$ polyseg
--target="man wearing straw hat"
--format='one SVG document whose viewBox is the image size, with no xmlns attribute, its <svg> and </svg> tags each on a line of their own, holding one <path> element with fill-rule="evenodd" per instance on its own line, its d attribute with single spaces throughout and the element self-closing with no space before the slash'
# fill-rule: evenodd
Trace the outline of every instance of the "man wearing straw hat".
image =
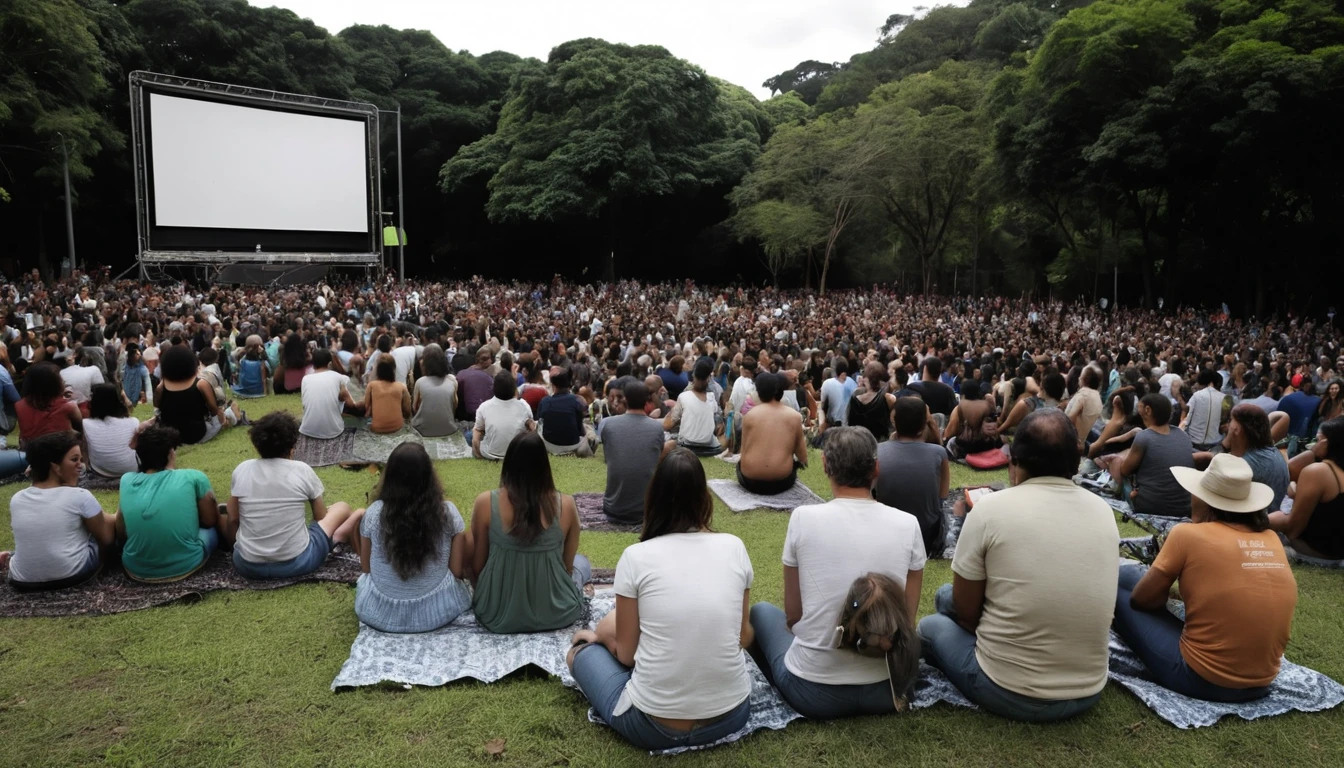
<svg viewBox="0 0 1344 768">
<path fill-rule="evenodd" d="M 1192 495 L 1192 522 L 1174 526 L 1149 570 L 1133 565 L 1121 567 L 1113 628 L 1138 655 L 1160 685 L 1183 695 L 1211 701 L 1242 702 L 1264 697 L 1278 672 L 1289 637 L 1297 595 L 1296 583 L 1278 536 L 1269 527 L 1267 510 L 1275 494 L 1269 486 L 1252 481 L 1252 469 L 1244 459 L 1230 454 L 1217 454 L 1203 473 L 1191 468 L 1171 467 L 1177 482 Z M 1166 610 L 1169 589 L 1178 579 L 1185 604 L 1184 622 Z"/>
</svg>

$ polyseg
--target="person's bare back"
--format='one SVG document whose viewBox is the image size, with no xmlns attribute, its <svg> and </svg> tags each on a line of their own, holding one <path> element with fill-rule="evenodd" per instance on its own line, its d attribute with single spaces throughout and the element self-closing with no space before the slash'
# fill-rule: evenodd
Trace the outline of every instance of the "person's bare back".
<svg viewBox="0 0 1344 768">
<path fill-rule="evenodd" d="M 740 467 L 742 474 L 750 478 L 763 481 L 783 479 L 793 473 L 795 457 L 805 467 L 807 459 L 806 446 L 800 413 L 777 401 L 754 406 L 743 419 L 743 431 Z"/>
</svg>

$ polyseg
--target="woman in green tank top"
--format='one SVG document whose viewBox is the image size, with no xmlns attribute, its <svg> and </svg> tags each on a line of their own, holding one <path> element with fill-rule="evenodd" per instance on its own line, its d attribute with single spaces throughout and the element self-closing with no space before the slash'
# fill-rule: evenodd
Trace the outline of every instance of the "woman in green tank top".
<svg viewBox="0 0 1344 768">
<path fill-rule="evenodd" d="M 580 617 L 584 602 L 582 587 L 591 577 L 591 565 L 585 556 L 577 554 L 580 527 L 573 497 L 556 492 L 546 449 L 537 432 L 523 432 L 512 440 L 503 459 L 499 489 L 483 493 L 476 498 L 471 519 L 474 544 L 473 570 L 477 574 L 472 608 L 480 625 L 500 634 L 554 630 L 570 625 Z"/>
</svg>

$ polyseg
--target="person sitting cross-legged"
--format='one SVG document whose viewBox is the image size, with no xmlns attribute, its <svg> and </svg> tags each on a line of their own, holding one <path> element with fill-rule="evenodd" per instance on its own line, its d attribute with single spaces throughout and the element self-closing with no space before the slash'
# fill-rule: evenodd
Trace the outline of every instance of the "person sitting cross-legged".
<svg viewBox="0 0 1344 768">
<path fill-rule="evenodd" d="M 355 612 L 360 621 L 380 631 L 394 633 L 421 633 L 445 626 L 470 607 L 471 597 L 465 578 L 469 571 L 470 535 L 457 508 L 445 497 L 429 456 L 421 443 L 403 442 L 390 453 L 373 503 L 365 510 L 356 511 L 337 533 L 352 542 L 360 555 L 362 573 L 355 589 Z"/>
<path fill-rule="evenodd" d="M 388 434 L 400 431 L 412 414 L 412 399 L 409 391 L 404 383 L 396 381 L 396 362 L 389 354 L 378 355 L 375 365 L 376 379 L 368 383 L 362 405 L 365 413 L 370 418 L 369 429 L 373 433 Z"/>
<path fill-rule="evenodd" d="M 1130 449 L 1097 459 L 1098 466 L 1108 470 L 1119 481 L 1130 478 L 1135 489 L 1129 499 L 1135 512 L 1168 517 L 1188 517 L 1190 513 L 1189 493 L 1180 486 L 1168 470 L 1172 467 L 1194 468 L 1193 445 L 1184 431 L 1169 425 L 1172 410 L 1169 399 L 1160 394 L 1151 392 L 1140 399 L 1138 409 L 1145 428 L 1135 436 Z"/>
<path fill-rule="evenodd" d="M 96 499 L 88 490 L 76 487 L 84 468 L 79 436 L 71 430 L 46 433 L 30 441 L 27 447 L 27 459 L 31 467 L 32 485 L 16 492 L 8 505 L 14 544 L 14 552 L 0 552 L 0 566 L 8 566 L 8 583 L 18 591 L 41 591 L 61 589 L 80 584 L 97 574 L 102 564 L 114 550 L 116 517 L 104 512 Z"/>
<path fill-rule="evenodd" d="M 311 467 L 291 459 L 299 437 L 299 424 L 291 414 L 282 411 L 271 413 L 257 420 L 249 430 L 249 436 L 260 457 L 242 462 L 233 470 L 225 539 L 234 543 L 233 562 L 236 570 L 248 579 L 275 579 L 301 576 L 315 571 L 323 565 L 334 544 L 349 540 L 348 531 L 338 531 L 353 511 L 345 502 L 325 505 L 323 484 Z M 308 506 L 312 509 L 313 523 L 306 523 Z"/>
<path fill-rule="evenodd" d="M 332 353 L 325 349 L 315 349 L 311 356 L 313 372 L 303 377 L 300 384 L 301 400 L 303 409 L 300 433 L 307 437 L 320 440 L 328 440 L 341 436 L 344 431 L 343 413 L 356 409 L 357 405 L 347 389 L 348 376 L 331 370 Z"/>
<path fill-rule="evenodd" d="M 525 431 L 511 441 L 500 469 L 500 488 L 478 495 L 472 510 L 472 569 L 476 576 L 473 606 L 478 623 L 495 633 L 535 632 L 558 629 L 572 624 L 581 614 L 584 602 L 582 588 L 591 578 L 591 566 L 587 558 L 578 553 L 580 527 L 574 498 L 556 491 L 546 447 L 538 433 Z"/>
<path fill-rule="evenodd" d="M 495 460 L 502 460 L 513 439 L 520 433 L 532 431 L 537 427 L 529 405 L 517 397 L 517 384 L 513 374 L 507 371 L 501 371 L 493 377 L 493 397 L 481 404 L 476 411 L 471 447 L 476 458 Z"/>
<path fill-rule="evenodd" d="M 983 497 L 965 520 L 952 565 L 955 581 L 938 589 L 935 612 L 918 623 L 926 661 L 943 671 L 960 691 L 986 711 L 1011 719 L 1033 722 L 1060 720 L 1083 712 L 1096 705 L 1108 676 L 1108 645 L 1117 583 L 1119 534 L 1112 511 L 1103 499 L 1071 483 L 1079 463 L 1079 442 L 1071 420 L 1060 410 L 1032 412 L 1020 425 L 1012 445 L 1010 476 L 1014 487 Z"/>
<path fill-rule="evenodd" d="M 1266 511 L 1275 493 L 1269 486 L 1253 481 L 1253 469 L 1244 459 L 1230 454 L 1217 454 L 1204 472 L 1176 466 L 1170 471 L 1192 497 L 1192 521 L 1171 529 L 1150 569 L 1131 564 L 1121 568 L 1115 606 L 1114 629 L 1137 654 L 1158 684 L 1179 694 L 1209 701 L 1240 702 L 1263 698 L 1277 675 L 1289 637 L 1298 590 L 1282 544 L 1270 528 Z M 1166 610 L 1169 590 L 1177 581 L 1185 607 L 1184 622 Z"/>
<path fill-rule="evenodd" d="M 556 392 L 542 399 L 537 408 L 539 428 L 548 452 L 555 455 L 574 455 L 582 458 L 591 457 L 594 453 L 596 445 L 596 436 L 587 425 L 587 407 L 583 400 L 571 392 L 572 378 L 569 369 L 560 369 L 551 375 L 551 383 Z"/>
<path fill-rule="evenodd" d="M 665 452 L 677 446 L 684 447 L 701 456 L 713 456 L 723 452 L 724 446 L 717 436 L 721 417 L 719 405 L 710 388 L 712 365 L 708 359 L 702 359 L 694 366 L 691 384 L 678 395 L 676 404 L 663 420 L 664 430 L 677 432 L 676 437 L 665 446 Z"/>
<path fill-rule="evenodd" d="M 790 490 L 796 483 L 798 469 L 806 469 L 808 458 L 806 439 L 800 414 L 781 403 L 783 377 L 770 373 L 759 373 L 755 380 L 756 392 L 752 397 L 758 403 L 743 417 L 741 458 L 737 465 L 737 482 L 749 493 L 764 495 L 776 495 Z"/>
<path fill-rule="evenodd" d="M 622 389 L 611 392 L 622 392 L 622 402 L 628 406 L 624 413 L 604 418 L 600 425 L 603 447 L 603 456 L 607 466 L 603 511 L 609 521 L 621 524 L 639 524 L 645 504 L 646 491 L 665 450 L 664 434 L 661 421 L 646 416 L 644 409 L 648 396 L 648 389 L 641 381 L 631 380 Z"/>
<path fill-rule="evenodd" d="M 750 616 L 764 671 L 792 707 L 809 719 L 825 719 L 890 712 L 903 707 L 917 674 L 920 644 L 911 619 L 917 614 L 925 562 L 924 544 L 917 519 L 872 499 L 870 490 L 878 474 L 878 444 L 867 427 L 830 428 L 823 450 L 823 464 L 835 499 L 824 504 L 798 507 L 790 516 L 784 547 L 784 610 L 764 602 L 752 607 Z M 871 656 L 835 644 L 836 617 L 847 606 L 861 616 L 866 635 L 872 635 L 883 652 Z M 860 606 L 849 606 L 851 588 L 857 578 L 867 584 Z"/>
<path fill-rule="evenodd" d="M 936 431 L 931 413 L 923 399 L 914 396 L 898 397 L 894 409 L 895 433 L 890 440 L 881 442 L 878 447 L 878 476 L 873 486 L 872 495 L 879 503 L 913 516 L 919 525 L 926 553 L 941 556 L 945 550 L 946 522 L 942 505 L 950 490 L 950 464 L 948 452 L 940 444 L 927 442 L 924 436 L 931 430 Z"/>
<path fill-rule="evenodd" d="M 150 426 L 135 437 L 135 451 L 140 471 L 127 474 L 121 478 L 118 532 L 124 539 L 121 564 L 133 580 L 149 582 L 167 582 L 180 580 L 196 572 L 219 546 L 221 521 L 218 504 L 208 478 L 200 470 L 176 468 L 177 448 L 182 442 L 177 430 L 168 427 Z"/>
<path fill-rule="evenodd" d="M 616 606 L 591 630 L 576 632 L 567 661 L 582 692 L 606 723 L 638 748 L 652 750 L 708 745 L 740 730 L 749 719 L 751 682 L 743 649 L 753 642 L 748 610 L 754 571 L 741 539 L 711 530 L 713 507 L 700 459 L 685 448 L 676 448 L 663 458 L 648 488 L 641 541 L 625 549 L 617 565 L 615 579 Z"/>
</svg>

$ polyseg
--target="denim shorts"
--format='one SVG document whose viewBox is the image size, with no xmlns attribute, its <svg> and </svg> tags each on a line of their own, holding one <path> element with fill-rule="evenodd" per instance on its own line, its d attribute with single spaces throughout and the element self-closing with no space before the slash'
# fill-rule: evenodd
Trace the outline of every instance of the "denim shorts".
<svg viewBox="0 0 1344 768">
<path fill-rule="evenodd" d="M 617 716 L 614 711 L 631 676 L 632 670 L 620 664 L 604 646 L 594 643 L 583 647 L 575 656 L 572 670 L 574 678 L 598 715 L 619 734 L 634 746 L 650 751 L 711 744 L 737 732 L 744 728 L 750 715 L 750 698 L 745 699 L 737 706 L 717 719 L 684 732 L 671 729 L 632 706 Z"/>
<path fill-rule="evenodd" d="M 332 542 L 318 522 L 308 524 L 309 543 L 307 549 L 295 558 L 285 561 L 269 563 L 251 563 L 243 559 L 235 547 L 233 561 L 236 571 L 245 578 L 259 580 L 289 578 L 307 575 L 317 570 L 323 565 L 333 546 Z"/>
</svg>

